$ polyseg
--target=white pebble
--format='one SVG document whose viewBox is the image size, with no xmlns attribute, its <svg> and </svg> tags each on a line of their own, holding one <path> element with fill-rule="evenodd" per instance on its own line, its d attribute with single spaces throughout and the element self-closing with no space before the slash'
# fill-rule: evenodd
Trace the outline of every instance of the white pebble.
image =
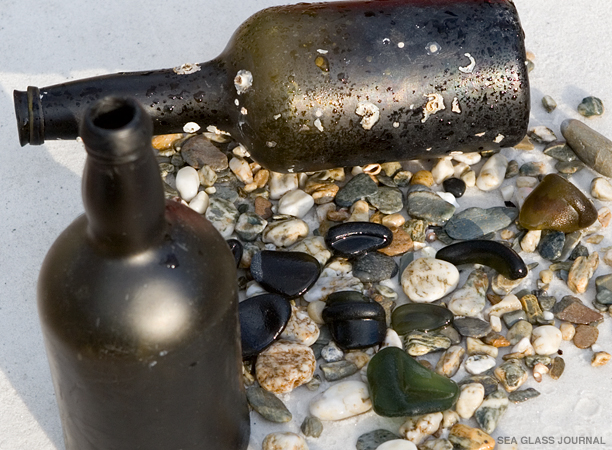
<svg viewBox="0 0 612 450">
<path fill-rule="evenodd" d="M 455 408 L 460 417 L 464 419 L 468 419 L 472 417 L 477 408 L 481 405 L 484 399 L 485 391 L 484 386 L 480 383 L 471 383 L 461 386 L 461 391 Z"/>
<path fill-rule="evenodd" d="M 296 189 L 285 194 L 281 197 L 278 203 L 278 214 L 285 214 L 300 218 L 304 217 L 314 205 L 314 198 L 302 190 Z"/>
<path fill-rule="evenodd" d="M 540 241 L 542 230 L 529 230 L 522 239 L 520 243 L 522 250 L 529 253 L 535 252 L 536 249 Z"/>
<path fill-rule="evenodd" d="M 364 200 L 359 200 L 354 202 L 350 209 L 351 215 L 347 222 L 369 222 L 370 217 L 370 213 L 369 204 Z"/>
<path fill-rule="evenodd" d="M 473 165 L 478 163 L 482 159 L 480 152 L 470 152 L 466 153 L 461 153 L 453 154 L 453 159 L 461 163 L 469 165 Z"/>
<path fill-rule="evenodd" d="M 441 184 L 445 180 L 454 176 L 454 167 L 450 158 L 449 157 L 445 157 L 439 159 L 432 169 L 431 172 L 433 176 L 435 184 Z"/>
<path fill-rule="evenodd" d="M 489 316 L 489 320 L 491 327 L 492 331 L 499 332 L 502 330 L 502 326 L 501 319 L 499 316 Z"/>
<path fill-rule="evenodd" d="M 549 311 L 543 311 L 542 318 L 547 321 L 554 320 L 555 317 L 553 312 Z"/>
<path fill-rule="evenodd" d="M 331 257 L 331 252 L 327 248 L 325 242 L 324 237 L 320 236 L 311 236 L 301 241 L 291 248 L 291 251 L 297 251 L 306 253 L 316 258 L 323 267 Z"/>
<path fill-rule="evenodd" d="M 307 444 L 304 438 L 297 434 L 290 432 L 275 432 L 267 435 L 262 444 L 262 450 L 308 450 Z"/>
<path fill-rule="evenodd" d="M 352 380 L 337 383 L 333 385 L 324 392 L 312 400 L 309 407 L 310 414 L 322 420 L 340 420 L 367 412 L 372 408 L 372 404 L 369 395 L 368 385 L 361 381 Z"/>
<path fill-rule="evenodd" d="M 188 202 L 192 200 L 197 195 L 200 182 L 199 174 L 192 166 L 185 166 L 178 171 L 176 175 L 176 187 L 182 199 Z"/>
<path fill-rule="evenodd" d="M 238 179 L 245 184 L 253 183 L 253 173 L 249 164 L 244 158 L 238 156 L 234 156 L 229 162 L 229 167 L 231 171 L 235 174 Z"/>
<path fill-rule="evenodd" d="M 468 188 L 476 186 L 476 176 L 475 172 L 471 169 L 468 169 L 460 175 L 460 179 L 463 180 Z"/>
<path fill-rule="evenodd" d="M 607 201 L 612 201 L 612 184 L 605 178 L 601 177 L 597 177 L 592 180 L 591 185 L 591 195 L 596 198 L 600 200 Z"/>
<path fill-rule="evenodd" d="M 449 192 L 445 192 L 439 191 L 435 193 L 444 200 L 452 204 L 457 207 L 459 207 L 460 206 L 457 201 L 454 195 Z"/>
<path fill-rule="evenodd" d="M 358 278 L 351 276 L 326 276 L 322 273 L 314 284 L 303 296 L 304 300 L 308 302 L 311 302 L 323 300 L 332 293 L 340 291 L 353 291 L 362 292 L 364 287 L 362 282 Z"/>
<path fill-rule="evenodd" d="M 377 447 L 376 450 L 417 450 L 417 446 L 411 442 L 407 440 L 403 439 L 394 439 L 385 442 Z"/>
<path fill-rule="evenodd" d="M 487 162 L 482 167 L 476 181 L 476 186 L 483 191 L 490 191 L 499 188 L 504 180 L 506 171 L 508 164 L 508 160 L 502 154 L 498 153 L 491 156 Z"/>
<path fill-rule="evenodd" d="M 571 341 L 573 338 L 576 332 L 575 326 L 571 323 L 567 322 L 562 322 L 560 325 L 560 330 L 562 334 L 562 340 L 567 341 Z"/>
<path fill-rule="evenodd" d="M 246 297 L 248 298 L 253 297 L 257 295 L 263 294 L 267 294 L 268 293 L 260 284 L 255 281 L 251 281 L 247 284 L 246 293 Z"/>
<path fill-rule="evenodd" d="M 468 277 L 464 285 L 453 293 L 452 298 L 448 305 L 448 309 L 456 316 L 468 316 L 473 317 L 478 315 L 484 308 L 486 304 L 486 294 L 489 284 L 488 278 L 485 272 L 481 270 L 474 270 Z"/>
<path fill-rule="evenodd" d="M 466 371 L 473 375 L 477 375 L 482 373 L 496 366 L 496 358 L 486 355 L 474 355 L 467 358 L 464 363 L 464 367 Z"/>
<path fill-rule="evenodd" d="M 459 279 L 459 273 L 457 268 L 449 262 L 432 258 L 418 258 L 410 263 L 403 272 L 401 278 L 401 282 L 402 288 L 410 300 L 419 303 L 428 302 L 432 302 L 441 298 L 454 290 L 457 286 Z"/>
<path fill-rule="evenodd" d="M 321 357 L 327 362 L 336 362 L 342 360 L 344 357 L 344 353 L 332 340 L 326 346 L 321 349 Z"/>
<path fill-rule="evenodd" d="M 326 307 L 326 303 L 322 301 L 313 301 L 308 304 L 307 310 L 310 317 L 317 325 L 322 325 L 325 323 L 322 317 L 322 310 Z"/>
<path fill-rule="evenodd" d="M 262 234 L 262 241 L 265 243 L 271 243 L 279 247 L 289 247 L 309 235 L 309 228 L 306 222 L 297 218 L 295 219 L 284 220 L 280 222 L 268 224 L 268 225 Z"/>
<path fill-rule="evenodd" d="M 208 194 L 204 191 L 200 191 L 189 203 L 189 207 L 200 214 L 204 214 L 209 206 L 209 198 Z"/>
<path fill-rule="evenodd" d="M 299 182 L 297 174 L 286 174 L 270 171 L 270 175 L 268 185 L 270 192 L 270 199 L 276 200 L 282 197 L 286 193 L 293 190 L 297 189 L 299 186 Z"/>
<path fill-rule="evenodd" d="M 515 189 L 514 196 L 515 203 L 519 209 L 521 208 L 524 202 L 527 197 L 533 190 L 533 188 L 524 187 L 522 188 Z"/>
<path fill-rule="evenodd" d="M 385 339 L 381 345 L 381 349 L 387 347 L 395 347 L 403 349 L 403 344 L 402 340 L 396 331 L 391 328 L 387 328 Z"/>
<path fill-rule="evenodd" d="M 518 176 L 516 179 L 516 188 L 531 188 L 535 187 L 538 183 L 538 179 L 534 177 L 524 176 Z"/>
<path fill-rule="evenodd" d="M 516 311 L 522 309 L 522 305 L 520 301 L 516 295 L 512 294 L 508 294 L 498 303 L 492 306 L 488 311 L 488 317 L 495 316 L 501 317 L 504 314 L 509 312 Z"/>
<path fill-rule="evenodd" d="M 558 328 L 552 325 L 543 325 L 533 329 L 531 338 L 533 347 L 537 355 L 550 355 L 556 353 L 559 349 L 562 339 L 562 333 Z"/>
<path fill-rule="evenodd" d="M 454 166 L 454 177 L 459 178 L 460 178 L 462 174 L 469 170 L 471 170 L 469 165 L 466 164 L 462 162 L 460 162 Z"/>
<path fill-rule="evenodd" d="M 504 201 L 510 201 L 512 198 L 514 194 L 515 188 L 513 185 L 509 184 L 500 188 L 500 192 Z"/>
<path fill-rule="evenodd" d="M 400 428 L 399 433 L 407 440 L 418 446 L 423 440 L 435 433 L 438 430 L 443 419 L 443 414 L 440 412 L 436 412 L 414 417 L 409 417 L 406 421 Z"/>
<path fill-rule="evenodd" d="M 529 356 L 534 355 L 535 352 L 533 347 L 528 337 L 523 337 L 517 344 L 512 347 L 511 353 L 521 353 L 526 356 Z"/>
</svg>

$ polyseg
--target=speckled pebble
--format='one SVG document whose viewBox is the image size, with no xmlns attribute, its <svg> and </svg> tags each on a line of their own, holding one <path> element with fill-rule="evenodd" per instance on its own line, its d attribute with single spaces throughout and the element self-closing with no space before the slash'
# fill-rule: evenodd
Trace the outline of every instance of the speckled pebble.
<svg viewBox="0 0 612 450">
<path fill-rule="evenodd" d="M 604 112 L 604 107 L 603 102 L 598 98 L 593 96 L 589 96 L 582 99 L 581 103 L 577 107 L 577 111 L 583 116 L 589 118 L 589 117 L 602 115 Z"/>
<path fill-rule="evenodd" d="M 300 189 L 295 189 L 283 195 L 278 202 L 278 214 L 284 214 L 299 218 L 303 218 L 310 210 L 314 205 L 314 198 L 310 195 Z"/>
<path fill-rule="evenodd" d="M 424 190 L 410 192 L 407 196 L 407 210 L 409 215 L 415 218 L 424 220 L 434 225 L 442 225 L 448 221 L 454 214 L 456 207 L 450 203 L 444 200 L 436 193 Z"/>
<path fill-rule="evenodd" d="M 370 252 L 356 259 L 353 263 L 353 276 L 357 277 L 363 282 L 373 283 L 385 280 L 395 276 L 398 271 L 398 267 L 393 258 L 382 253 L 378 252 Z"/>
<path fill-rule="evenodd" d="M 205 216 L 220 233 L 225 239 L 229 238 L 234 231 L 236 222 L 239 216 L 239 212 L 233 203 L 227 200 L 212 196 L 214 197 L 210 197 L 209 205 L 206 211 Z"/>
<path fill-rule="evenodd" d="M 485 308 L 486 302 L 486 292 L 489 286 L 488 276 L 484 270 L 475 270 L 470 273 L 464 285 L 453 293 L 451 300 L 448 305 L 448 309 L 454 314 L 458 316 L 476 316 Z"/>
<path fill-rule="evenodd" d="M 533 388 L 527 388 L 527 389 L 512 391 L 508 396 L 508 400 L 514 403 L 521 403 L 532 398 L 534 398 L 540 395 L 540 392 Z"/>
<path fill-rule="evenodd" d="M 496 366 L 496 362 L 495 358 L 487 355 L 474 355 L 467 358 L 464 363 L 464 367 L 467 372 L 473 375 L 477 375 L 482 373 Z"/>
<path fill-rule="evenodd" d="M 470 383 L 461 386 L 460 394 L 455 407 L 456 411 L 463 419 L 467 419 L 471 418 L 482 403 L 485 395 L 485 390 L 483 385 L 479 383 Z"/>
<path fill-rule="evenodd" d="M 435 433 L 439 428 L 443 419 L 443 415 L 440 411 L 419 416 L 409 417 L 400 427 L 399 432 L 402 437 L 414 445 L 419 445 L 424 440 Z"/>
<path fill-rule="evenodd" d="M 431 258 L 418 258 L 409 264 L 401 275 L 401 284 L 404 291 L 410 300 L 417 302 L 431 302 L 439 299 L 451 292 L 456 288 L 459 280 L 459 273 L 456 267 L 448 262 Z"/>
<path fill-rule="evenodd" d="M 276 394 L 281 394 L 290 392 L 297 387 L 309 381 L 313 376 L 316 364 L 314 353 L 310 347 L 300 344 L 283 341 L 277 341 L 257 356 L 256 371 L 257 380 L 264 389 Z"/>
<path fill-rule="evenodd" d="M 361 381 L 356 381 L 345 381 L 334 384 L 324 392 L 313 399 L 310 403 L 309 409 L 311 415 L 322 420 L 340 420 L 367 412 L 372 408 L 367 384 Z"/>
<path fill-rule="evenodd" d="M 545 95 L 542 99 L 542 105 L 547 112 L 550 113 L 556 109 L 557 105 L 556 101 L 549 95 Z"/>
<path fill-rule="evenodd" d="M 442 355 L 436 365 L 435 370 L 438 374 L 445 376 L 449 378 L 453 377 L 457 372 L 462 362 L 465 352 L 464 348 L 459 345 L 453 345 L 446 350 Z"/>
<path fill-rule="evenodd" d="M 485 398 L 484 400 L 474 413 L 476 420 L 482 430 L 487 433 L 492 433 L 496 428 L 501 418 L 505 413 L 509 405 L 508 395 L 502 390 L 498 390 Z"/>
<path fill-rule="evenodd" d="M 262 450 L 308 450 L 308 446 L 303 437 L 291 432 L 275 432 L 267 435 L 262 444 Z"/>
<path fill-rule="evenodd" d="M 512 392 L 516 390 L 526 382 L 528 378 L 528 374 L 519 361 L 515 359 L 511 359 L 496 368 L 494 372 L 497 378 L 507 392 Z"/>
<path fill-rule="evenodd" d="M 369 196 L 376 194 L 378 187 L 369 175 L 362 173 L 357 175 L 350 180 L 339 190 L 334 199 L 336 204 L 341 207 L 349 207 L 358 200 L 362 200 Z"/>
<path fill-rule="evenodd" d="M 307 223 L 304 220 L 296 218 L 290 218 L 271 222 L 270 222 L 262 234 L 262 241 L 265 243 L 271 243 L 278 247 L 290 247 L 298 242 L 308 236 L 310 230 Z"/>
</svg>

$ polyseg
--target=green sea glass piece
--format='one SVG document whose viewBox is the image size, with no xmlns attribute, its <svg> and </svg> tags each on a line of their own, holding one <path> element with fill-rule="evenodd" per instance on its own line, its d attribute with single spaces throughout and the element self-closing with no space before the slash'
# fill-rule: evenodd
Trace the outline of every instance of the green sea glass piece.
<svg viewBox="0 0 612 450">
<path fill-rule="evenodd" d="M 424 303 L 408 303 L 398 307 L 393 311 L 391 320 L 393 329 L 399 334 L 403 335 L 415 330 L 424 331 L 428 331 L 448 325 L 453 319 L 453 313 L 447 308 L 441 306 Z"/>
<path fill-rule="evenodd" d="M 370 361 L 367 372 L 370 395 L 374 411 L 379 415 L 388 417 L 405 416 L 413 416 L 446 410 L 452 407 L 457 399 L 459 390 L 455 382 L 424 367 L 413 358 L 397 347 L 387 347 L 378 352 Z"/>
</svg>

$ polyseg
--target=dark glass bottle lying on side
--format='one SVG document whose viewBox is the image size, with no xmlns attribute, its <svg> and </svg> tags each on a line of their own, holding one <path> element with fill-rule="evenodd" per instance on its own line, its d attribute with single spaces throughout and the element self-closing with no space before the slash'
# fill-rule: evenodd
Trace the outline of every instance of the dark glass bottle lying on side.
<svg viewBox="0 0 612 450">
<path fill-rule="evenodd" d="M 177 202 L 164 200 L 163 187 L 150 141 L 152 134 L 151 120 L 136 101 L 107 96 L 84 113 L 80 132 L 88 154 L 83 177 L 83 196 L 85 214 L 77 218 L 57 239 L 44 260 L 38 284 L 38 303 L 43 332 L 62 423 L 66 450 L 155 450 L 246 449 L 249 436 L 249 415 L 242 381 L 235 262 L 224 240 L 209 222 L 193 211 Z"/>
<path fill-rule="evenodd" d="M 347 1 L 272 7 L 255 14 L 239 27 L 223 53 L 213 61 L 166 70 L 108 75 L 42 88 L 29 87 L 27 92 L 15 91 L 14 96 L 21 144 L 41 144 L 44 140 L 76 138 L 84 108 L 105 94 L 132 95 L 140 100 L 154 119 L 154 134 L 181 132 L 187 122 L 195 122 L 203 129 L 213 125 L 245 145 L 255 160 L 275 172 L 310 171 L 334 167 L 431 157 L 457 151 L 466 152 L 512 146 L 523 138 L 527 128 L 530 104 L 523 33 L 514 4 L 509 0 L 388 0 L 384 1 Z"/>
</svg>

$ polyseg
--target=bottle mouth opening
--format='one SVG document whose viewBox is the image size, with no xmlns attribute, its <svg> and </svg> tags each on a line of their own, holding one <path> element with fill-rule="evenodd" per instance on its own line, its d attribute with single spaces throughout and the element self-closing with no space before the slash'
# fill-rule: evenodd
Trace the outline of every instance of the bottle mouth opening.
<svg viewBox="0 0 612 450">
<path fill-rule="evenodd" d="M 103 100 L 93 112 L 91 118 L 93 125 L 99 128 L 110 131 L 114 130 L 118 130 L 129 125 L 138 113 L 134 104 L 123 99 L 113 98 L 108 98 Z"/>
</svg>

